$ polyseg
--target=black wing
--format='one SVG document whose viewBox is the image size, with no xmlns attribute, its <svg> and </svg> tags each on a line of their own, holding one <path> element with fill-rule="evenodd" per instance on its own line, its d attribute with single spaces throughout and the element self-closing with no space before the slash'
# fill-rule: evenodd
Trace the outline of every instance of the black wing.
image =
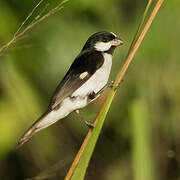
<svg viewBox="0 0 180 180">
<path fill-rule="evenodd" d="M 85 52 L 83 52 L 75 59 L 70 68 L 60 83 L 57 87 L 51 99 L 49 108 L 52 109 L 53 109 L 61 103 L 65 98 L 69 96 L 76 90 L 84 84 L 96 71 L 98 69 L 101 67 L 104 61 L 104 59 L 101 53 L 96 51 L 91 51 L 93 52 L 87 51 Z M 83 73 L 87 76 L 83 77 L 79 76 Z"/>
</svg>

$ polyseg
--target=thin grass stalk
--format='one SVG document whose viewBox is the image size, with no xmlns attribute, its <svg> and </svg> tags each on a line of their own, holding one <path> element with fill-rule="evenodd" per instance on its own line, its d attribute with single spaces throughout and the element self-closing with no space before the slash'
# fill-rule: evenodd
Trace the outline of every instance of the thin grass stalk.
<svg viewBox="0 0 180 180">
<path fill-rule="evenodd" d="M 15 43 L 19 40 L 30 30 L 37 24 L 44 20 L 50 16 L 61 10 L 64 6 L 63 6 L 68 0 L 64 0 L 55 7 L 43 15 L 42 15 L 46 10 L 49 5 L 49 3 L 47 3 L 40 13 L 26 26 L 25 27 L 26 22 L 30 19 L 39 6 L 44 2 L 44 0 L 40 0 L 37 4 L 31 11 L 25 19 L 21 24 L 17 30 L 14 34 L 10 41 L 2 46 L 1 48 L 0 46 L 0 56 L 1 56 Z"/>
<path fill-rule="evenodd" d="M 143 25 L 148 12 L 149 12 L 149 10 L 151 6 L 152 2 L 152 0 L 149 0 L 147 5 L 146 6 L 146 7 L 141 20 L 139 24 L 136 32 L 134 36 L 131 44 L 129 49 L 128 54 L 129 54 L 134 44 L 134 43 L 136 40 L 141 29 Z"/>
</svg>

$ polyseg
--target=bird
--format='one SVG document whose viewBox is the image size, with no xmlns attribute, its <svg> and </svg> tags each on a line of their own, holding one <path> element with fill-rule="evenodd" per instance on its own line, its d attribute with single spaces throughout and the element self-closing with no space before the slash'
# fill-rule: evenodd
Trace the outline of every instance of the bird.
<svg viewBox="0 0 180 180">
<path fill-rule="evenodd" d="M 112 64 L 112 58 L 115 48 L 123 44 L 123 41 L 117 35 L 112 32 L 101 31 L 95 33 L 89 37 L 79 54 L 75 59 L 67 72 L 55 90 L 52 96 L 48 107 L 44 114 L 41 115 L 25 132 L 19 140 L 17 144 L 16 149 L 20 147 L 31 138 L 34 134 L 43 129 L 53 124 L 59 120 L 64 118 L 72 112 L 76 112 L 85 122 L 90 128 L 93 128 L 93 125 L 84 119 L 81 115 L 79 110 L 83 108 L 91 102 L 95 100 L 107 87 L 112 87 L 114 81 L 108 82 Z"/>
</svg>

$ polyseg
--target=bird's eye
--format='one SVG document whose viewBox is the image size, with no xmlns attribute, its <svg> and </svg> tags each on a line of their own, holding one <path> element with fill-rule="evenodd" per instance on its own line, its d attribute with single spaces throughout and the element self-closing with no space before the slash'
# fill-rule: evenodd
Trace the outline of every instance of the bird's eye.
<svg viewBox="0 0 180 180">
<path fill-rule="evenodd" d="M 114 39 L 116 37 L 112 34 L 111 34 L 107 36 L 105 36 L 103 37 L 102 42 L 108 42 Z"/>
<path fill-rule="evenodd" d="M 102 42 L 109 42 L 111 40 L 107 37 L 104 37 L 102 40 Z"/>
</svg>

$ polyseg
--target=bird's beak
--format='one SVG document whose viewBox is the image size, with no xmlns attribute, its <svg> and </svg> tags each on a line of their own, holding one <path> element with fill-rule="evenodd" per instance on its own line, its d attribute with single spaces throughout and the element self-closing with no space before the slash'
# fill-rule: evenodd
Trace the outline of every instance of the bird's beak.
<svg viewBox="0 0 180 180">
<path fill-rule="evenodd" d="M 116 38 L 112 40 L 111 43 L 112 46 L 119 46 L 123 44 L 123 42 L 120 38 L 116 37 L 114 37 Z"/>
</svg>

